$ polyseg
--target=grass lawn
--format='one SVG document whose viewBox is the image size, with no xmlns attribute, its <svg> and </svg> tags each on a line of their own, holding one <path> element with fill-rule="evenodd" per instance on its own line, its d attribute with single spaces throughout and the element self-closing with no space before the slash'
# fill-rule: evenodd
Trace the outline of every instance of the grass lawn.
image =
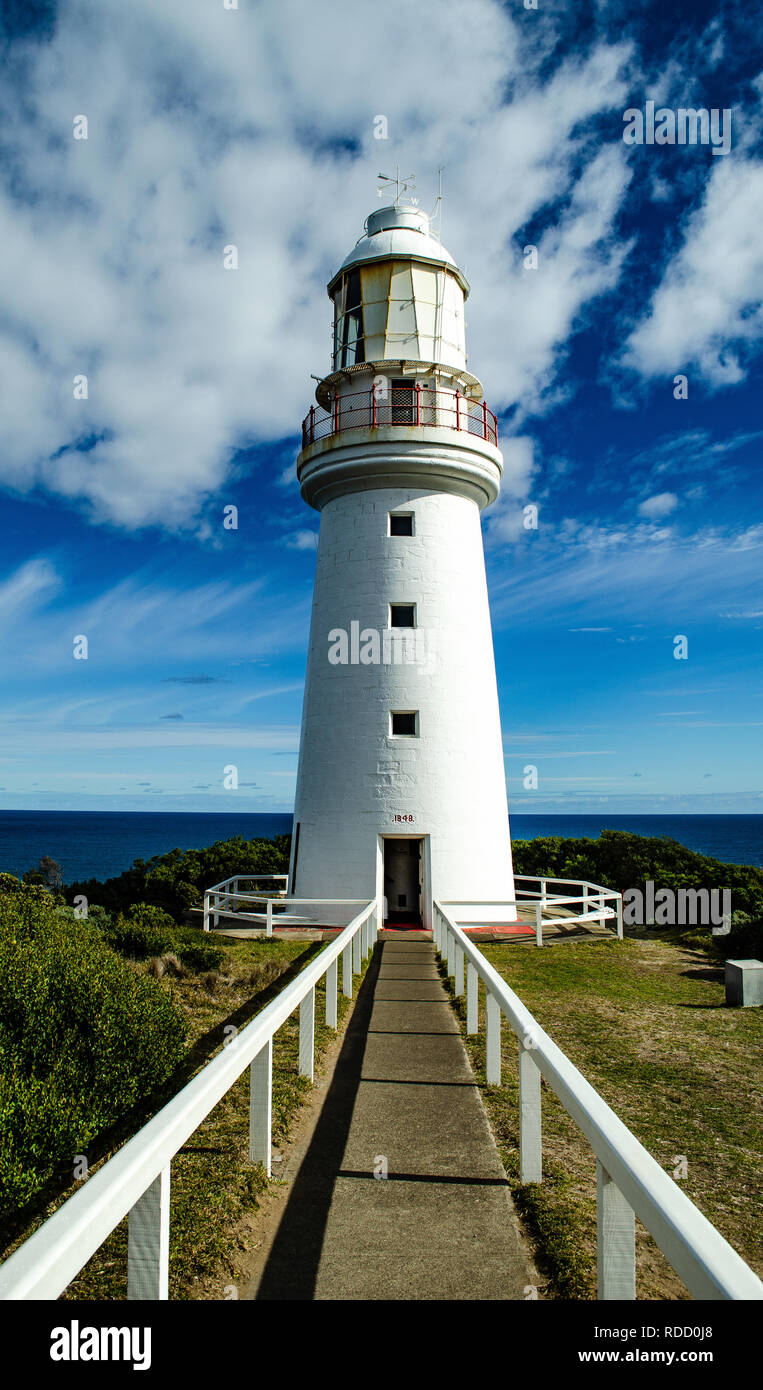
<svg viewBox="0 0 763 1390">
<path fill-rule="evenodd" d="M 702 951 L 683 946 L 672 933 L 650 933 L 621 942 L 582 942 L 541 949 L 515 944 L 484 947 L 485 955 L 555 1041 L 670 1175 L 685 1157 L 687 1172 L 679 1185 L 757 1273 L 762 1274 L 760 1200 L 762 1087 L 760 1061 L 761 1010 L 726 1008 L 722 968 Z M 481 1034 L 466 1041 L 517 1202 L 547 1284 L 544 1296 L 580 1299 L 596 1297 L 596 1198 L 594 1154 L 545 1082 L 542 1087 L 544 1183 L 519 1185 L 516 1037 L 504 1019 L 502 1032 L 503 1086 L 485 1085 L 484 1000 L 480 986 Z M 637 1296 L 642 1299 L 682 1299 L 690 1296 L 652 1240 L 637 1221 Z M 465 1000 L 454 1001 L 464 1027 Z"/>
<path fill-rule="evenodd" d="M 194 1299 L 196 1285 L 204 1279 L 205 1293 L 219 1281 L 218 1298 L 225 1299 L 227 1287 L 236 1281 L 237 1225 L 243 1215 L 255 1209 L 268 1183 L 261 1166 L 252 1167 L 248 1157 L 249 1074 L 247 1069 L 172 1162 L 169 1298 Z M 184 1061 L 163 1092 L 97 1154 L 88 1155 L 92 1171 L 184 1085 L 224 1045 L 226 1024 L 242 1028 L 325 946 L 322 942 L 289 942 L 282 939 L 233 941 L 215 937 L 226 949 L 226 959 L 218 970 L 161 979 L 188 1022 L 189 1038 Z M 283 1139 L 311 1084 L 298 1074 L 298 1010 L 275 1035 L 273 1064 L 273 1145 Z M 126 1217 L 61 1296 L 67 1300 L 119 1300 L 127 1298 L 127 1221 Z M 322 981 L 316 991 L 316 1066 L 335 1032 L 325 1026 L 325 993 Z M 28 1236 L 75 1188 L 71 1188 L 42 1210 L 24 1232 Z M 338 1011 L 340 1028 L 351 1002 L 339 990 Z M 135 963 L 135 971 L 146 972 L 147 963 Z M 16 1238 L 5 1254 L 22 1242 Z"/>
</svg>

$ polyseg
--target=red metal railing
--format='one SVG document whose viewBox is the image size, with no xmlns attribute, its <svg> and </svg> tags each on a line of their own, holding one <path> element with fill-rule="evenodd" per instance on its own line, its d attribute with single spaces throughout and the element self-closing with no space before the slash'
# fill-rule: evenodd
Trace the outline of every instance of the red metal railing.
<svg viewBox="0 0 763 1390">
<path fill-rule="evenodd" d="M 475 403 L 457 391 L 421 387 L 419 383 L 412 383 L 410 387 L 391 387 L 333 396 L 330 410 L 312 406 L 302 425 L 303 449 L 318 440 L 354 428 L 376 428 L 380 426 L 434 426 L 464 431 L 497 445 L 497 420 L 485 402 Z"/>
</svg>

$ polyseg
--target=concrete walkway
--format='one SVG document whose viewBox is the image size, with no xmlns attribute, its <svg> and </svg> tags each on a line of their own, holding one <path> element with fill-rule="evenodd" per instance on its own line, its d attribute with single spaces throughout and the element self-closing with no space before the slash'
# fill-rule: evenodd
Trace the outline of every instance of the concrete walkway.
<svg viewBox="0 0 763 1390">
<path fill-rule="evenodd" d="M 260 1299 L 343 1300 L 524 1299 L 526 1285 L 539 1282 L 519 1228 L 500 1160 L 448 998 L 438 973 L 432 942 L 399 936 L 380 940 L 362 986 L 314 1131 L 290 1187 L 289 1197 L 262 1270 L 247 1296 Z M 388 1179 L 374 1178 L 386 1160 Z"/>
</svg>

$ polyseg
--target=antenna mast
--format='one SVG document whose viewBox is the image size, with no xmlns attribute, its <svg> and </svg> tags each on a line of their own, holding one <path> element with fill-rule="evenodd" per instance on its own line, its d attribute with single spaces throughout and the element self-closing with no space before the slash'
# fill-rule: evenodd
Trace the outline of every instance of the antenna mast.
<svg viewBox="0 0 763 1390">
<path fill-rule="evenodd" d="M 377 194 L 380 198 L 394 184 L 395 190 L 394 206 L 398 206 L 403 195 L 410 190 L 415 190 L 416 186 L 414 181 L 415 175 L 411 174 L 401 179 L 399 172 L 399 165 L 396 165 L 396 176 L 392 177 L 379 173 L 378 178 L 382 180 L 382 185 L 377 188 Z M 407 200 L 414 205 L 418 205 L 418 198 L 411 197 Z"/>
</svg>

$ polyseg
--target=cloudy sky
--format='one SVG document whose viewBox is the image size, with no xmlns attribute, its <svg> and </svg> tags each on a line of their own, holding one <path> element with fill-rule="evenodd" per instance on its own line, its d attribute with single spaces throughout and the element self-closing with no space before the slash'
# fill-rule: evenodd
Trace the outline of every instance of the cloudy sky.
<svg viewBox="0 0 763 1390">
<path fill-rule="evenodd" d="M 507 470 L 503 496 L 483 517 L 510 795 L 525 810 L 760 810 L 763 663 L 761 343 L 763 339 L 763 65 L 755 6 L 603 0 L 440 0 L 433 6 L 367 0 L 161 0 L 5 0 L 0 23 L 3 75 L 0 91 L 0 486 L 2 490 L 0 806 L 10 807 L 291 810 L 318 517 L 300 501 L 293 469 L 314 375 L 329 371 L 331 309 L 324 287 L 377 205 L 378 171 L 415 171 L 421 207 L 431 207 L 444 168 L 443 240 L 471 280 L 467 328 L 470 363 L 499 417 Z M 625 144 L 623 112 L 650 102 L 731 112 L 731 146 Z M 223 767 L 238 765 L 239 791 L 223 790 Z M 525 765 L 538 766 L 539 790 L 523 790 Z M 526 504 L 538 506 L 538 529 L 523 528 Z M 239 507 L 238 531 L 222 526 L 228 505 Z M 224 247 L 238 247 L 238 270 L 225 270 Z M 77 636 L 88 637 L 88 660 L 73 659 Z M 687 638 L 688 659 L 675 660 L 676 636 Z M 538 269 L 526 268 L 525 246 L 537 246 Z"/>
</svg>

